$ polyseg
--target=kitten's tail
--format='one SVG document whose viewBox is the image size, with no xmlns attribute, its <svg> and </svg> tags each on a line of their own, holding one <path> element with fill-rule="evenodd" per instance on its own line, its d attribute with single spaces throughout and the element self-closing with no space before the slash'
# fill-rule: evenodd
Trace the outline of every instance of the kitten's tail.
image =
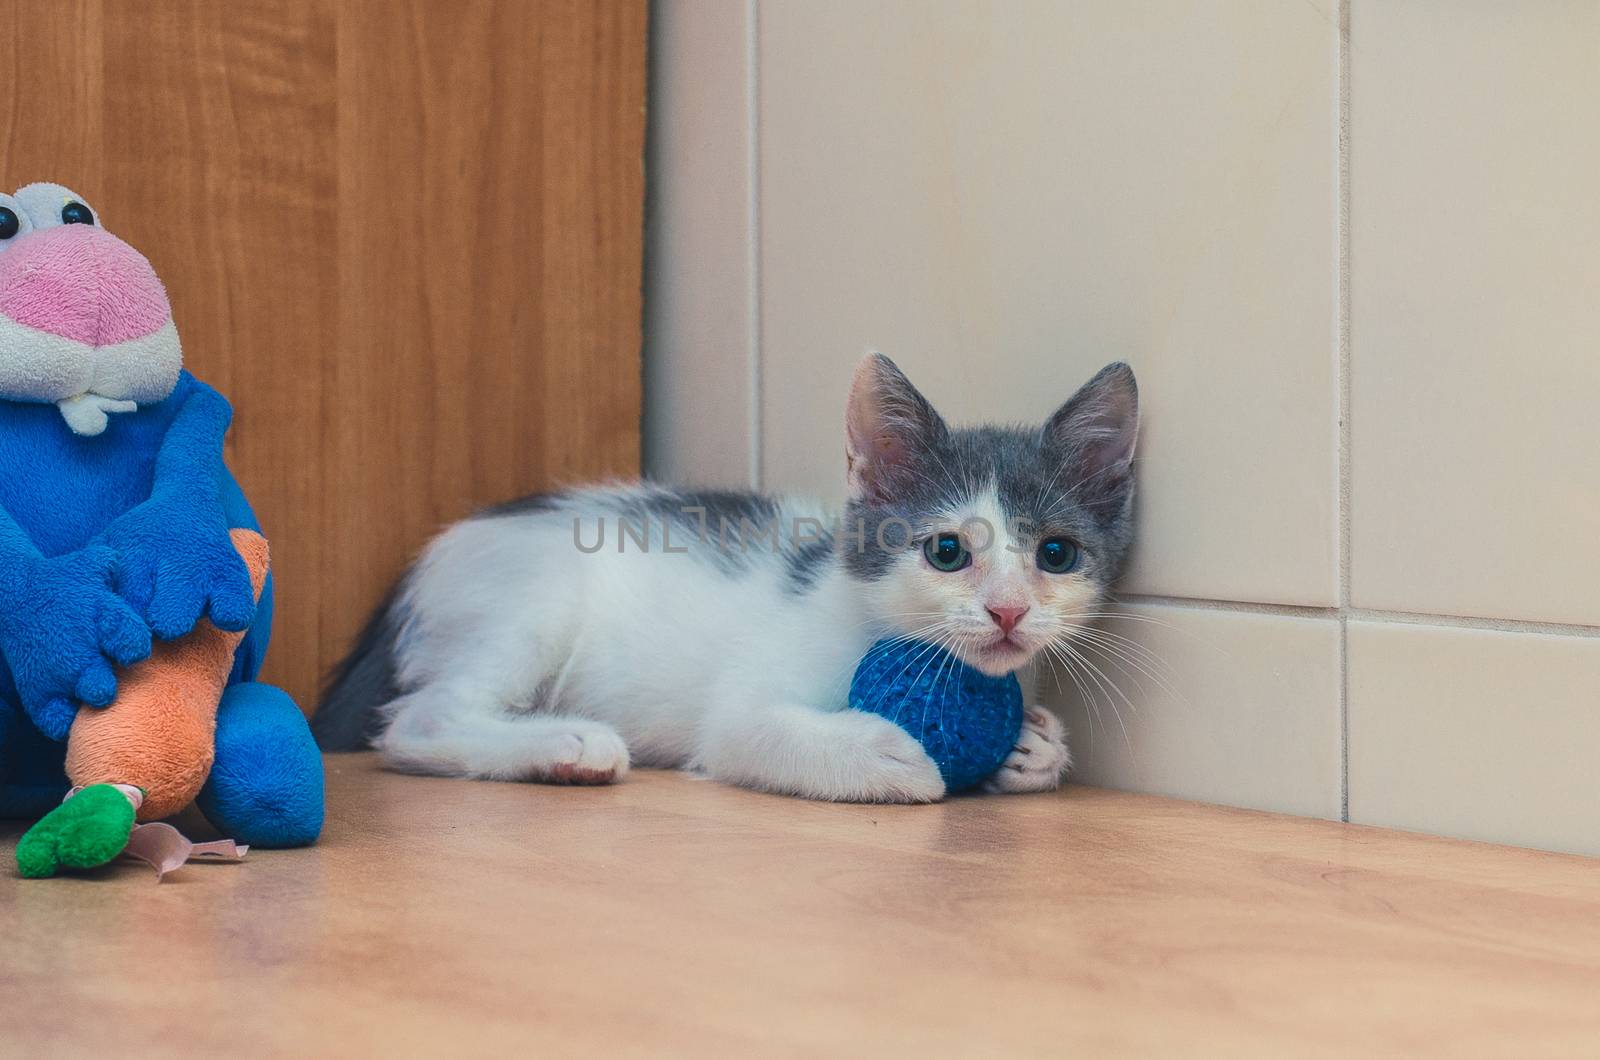
<svg viewBox="0 0 1600 1060">
<path fill-rule="evenodd" d="M 338 752 L 358 751 L 370 747 L 381 731 L 379 708 L 401 694 L 397 682 L 397 644 L 401 621 L 399 601 L 404 583 L 403 579 L 392 588 L 370 616 L 354 647 L 332 673 L 318 708 L 309 722 L 317 743 L 323 751 Z"/>
</svg>

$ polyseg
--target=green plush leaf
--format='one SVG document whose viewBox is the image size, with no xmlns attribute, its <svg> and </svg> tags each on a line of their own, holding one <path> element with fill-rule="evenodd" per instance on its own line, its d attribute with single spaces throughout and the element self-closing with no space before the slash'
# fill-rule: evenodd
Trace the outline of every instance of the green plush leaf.
<svg viewBox="0 0 1600 1060">
<path fill-rule="evenodd" d="M 118 856 L 126 847 L 135 822 L 135 810 L 127 797 L 111 785 L 101 784 L 87 787 L 54 809 L 31 828 L 18 843 L 15 855 L 23 877 L 40 878 L 52 876 L 64 869 L 88 869 L 104 865 Z"/>
</svg>

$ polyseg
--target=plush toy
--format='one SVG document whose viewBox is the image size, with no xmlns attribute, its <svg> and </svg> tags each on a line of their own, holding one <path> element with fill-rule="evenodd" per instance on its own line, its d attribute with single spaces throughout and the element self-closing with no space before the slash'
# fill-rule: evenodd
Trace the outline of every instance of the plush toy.
<svg viewBox="0 0 1600 1060">
<path fill-rule="evenodd" d="M 28 876 L 102 864 L 127 848 L 137 820 L 167 815 L 193 799 L 215 827 L 241 843 L 283 847 L 313 843 L 322 823 L 322 766 L 303 714 L 284 692 L 254 680 L 268 644 L 273 589 L 258 523 L 221 455 L 232 411 L 225 399 L 184 370 L 168 299 L 148 260 L 106 230 L 83 198 L 56 184 L 35 184 L 0 198 L 0 816 L 37 816 L 59 802 L 18 844 L 19 865 Z M 186 848 L 157 832 L 134 845 L 167 865 Z"/>
<path fill-rule="evenodd" d="M 1016 745 L 1024 720 L 1023 692 L 1014 674 L 994 678 L 966 664 L 942 648 L 919 641 L 885 640 L 874 645 L 856 668 L 848 699 L 853 708 L 885 717 L 905 729 L 920 742 L 941 773 L 949 793 L 972 789 L 997 771 Z"/>
</svg>

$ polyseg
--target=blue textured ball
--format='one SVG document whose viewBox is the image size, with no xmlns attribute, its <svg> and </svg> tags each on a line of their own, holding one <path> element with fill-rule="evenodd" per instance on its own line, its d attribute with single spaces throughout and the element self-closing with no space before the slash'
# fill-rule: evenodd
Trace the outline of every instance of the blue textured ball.
<svg viewBox="0 0 1600 1060">
<path fill-rule="evenodd" d="M 1024 708 L 1020 684 L 1015 676 L 991 677 L 965 664 L 949 653 L 928 643 L 885 640 L 874 645 L 857 667 L 848 698 L 853 708 L 882 716 L 905 729 L 920 742 L 939 769 L 950 793 L 971 789 L 995 772 L 1012 750 L 1022 729 Z"/>
</svg>

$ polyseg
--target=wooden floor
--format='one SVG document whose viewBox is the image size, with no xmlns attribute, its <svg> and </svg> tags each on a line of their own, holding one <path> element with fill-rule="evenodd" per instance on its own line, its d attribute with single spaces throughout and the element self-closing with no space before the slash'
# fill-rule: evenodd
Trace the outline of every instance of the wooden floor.
<svg viewBox="0 0 1600 1060">
<path fill-rule="evenodd" d="M 329 830 L 311 851 L 258 853 L 241 865 L 190 866 L 158 886 L 142 866 L 116 866 L 91 879 L 17 880 L 9 851 L 19 828 L 1 824 L 0 1054 L 31 1057 L 217 1053 L 317 1055 L 995 1055 L 1595 1055 L 1600 1049 L 1600 862 L 1076 788 L 1057 796 L 964 798 L 933 807 L 836 806 L 757 795 L 674 774 L 638 772 L 617 788 L 579 790 L 392 776 L 361 756 L 329 759 Z"/>
</svg>

